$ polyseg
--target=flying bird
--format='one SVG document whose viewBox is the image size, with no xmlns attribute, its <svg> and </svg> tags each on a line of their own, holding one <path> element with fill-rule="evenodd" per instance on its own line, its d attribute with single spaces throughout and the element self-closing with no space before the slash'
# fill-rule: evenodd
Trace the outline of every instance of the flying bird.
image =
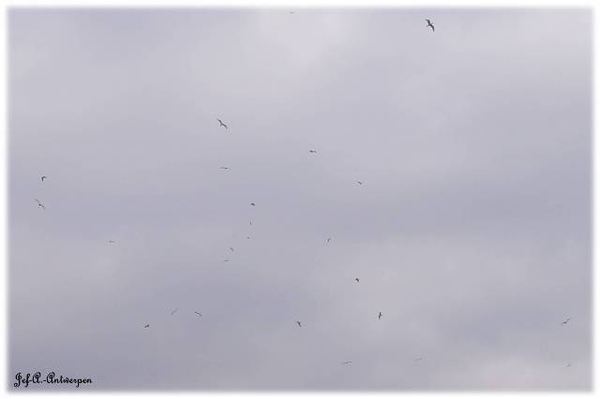
<svg viewBox="0 0 600 399">
<path fill-rule="evenodd" d="M 358 184 L 361 185 L 364 183 L 361 181 L 357 181 Z"/>
<path fill-rule="evenodd" d="M 115 243 L 115 241 L 113 240 L 109 240 L 108 243 Z"/>
<path fill-rule="evenodd" d="M 47 176 L 43 175 L 45 176 L 41 176 L 41 181 L 43 182 L 45 178 L 46 180 Z"/>
<path fill-rule="evenodd" d="M 219 168 L 219 169 L 224 170 L 229 170 L 230 168 L 231 167 L 222 166 L 220 167 Z"/>
<path fill-rule="evenodd" d="M 216 119 L 218 120 L 220 124 L 219 126 L 222 126 L 226 128 L 224 129 L 228 129 L 227 125 L 224 123 L 218 118 Z"/>
<path fill-rule="evenodd" d="M 247 239 L 250 239 L 250 236 L 247 236 Z"/>
<path fill-rule="evenodd" d="M 345 361 L 340 364 L 345 365 L 353 363 L 353 361 Z"/>
<path fill-rule="evenodd" d="M 257 205 L 253 202 L 249 204 L 252 206 L 256 206 Z"/>
<path fill-rule="evenodd" d="M 326 242 L 329 243 L 331 239 L 331 237 L 327 238 Z"/>
<path fill-rule="evenodd" d="M 435 31 L 434 25 L 433 25 L 429 19 L 426 19 L 427 23 L 427 26 L 425 27 L 431 27 L 433 32 Z"/>
<path fill-rule="evenodd" d="M 147 324 L 143 327 L 145 328 L 149 328 L 149 326 L 151 325 Z"/>
<path fill-rule="evenodd" d="M 571 319 L 569 316 L 565 321 L 561 322 L 562 325 L 566 325 L 569 321 Z"/>
<path fill-rule="evenodd" d="M 229 247 L 229 249 L 233 252 L 234 252 L 234 248 L 233 247 Z"/>
<path fill-rule="evenodd" d="M 317 153 L 317 151 L 315 150 L 311 150 L 313 149 L 309 150 L 309 153 Z"/>
<path fill-rule="evenodd" d="M 571 365 L 569 362 L 566 366 L 566 367 L 570 367 Z"/>
<path fill-rule="evenodd" d="M 421 361 L 422 359 L 422 357 L 419 357 L 412 360 L 416 361 Z"/>
<path fill-rule="evenodd" d="M 359 278 L 355 278 L 355 280 L 358 284 L 359 280 L 360 282 Z"/>
<path fill-rule="evenodd" d="M 46 209 L 44 205 L 36 198 L 33 199 L 38 203 L 38 206 L 45 210 Z"/>
<path fill-rule="evenodd" d="M 381 319 L 382 315 L 382 312 L 380 311 L 379 310 L 378 319 Z"/>
<path fill-rule="evenodd" d="M 196 311 L 194 313 L 200 316 L 201 318 L 202 316 L 202 314 L 200 312 Z"/>
<path fill-rule="evenodd" d="M 249 221 L 249 224 L 252 225 L 252 221 Z"/>
<path fill-rule="evenodd" d="M 229 259 L 226 259 L 222 261 L 222 263 L 229 262 Z"/>
<path fill-rule="evenodd" d="M 175 314 L 177 312 L 178 308 L 175 308 L 172 312 L 171 310 L 171 315 Z"/>
<path fill-rule="evenodd" d="M 296 321 L 296 322 L 300 328 L 301 326 L 302 328 L 302 325 L 300 321 Z"/>
</svg>

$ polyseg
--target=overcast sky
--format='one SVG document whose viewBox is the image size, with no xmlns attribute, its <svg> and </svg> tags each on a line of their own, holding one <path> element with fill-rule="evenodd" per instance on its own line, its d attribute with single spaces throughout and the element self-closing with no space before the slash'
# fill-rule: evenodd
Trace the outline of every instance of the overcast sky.
<svg viewBox="0 0 600 399">
<path fill-rule="evenodd" d="M 591 132 L 592 12 L 586 9 L 294 9 L 158 9 L 154 10 L 28 9 L 8 11 L 9 157 L 9 385 L 17 372 L 53 371 L 64 376 L 93 378 L 92 390 L 591 390 Z M 433 21 L 435 32 L 426 26 L 425 17 Z"/>
</svg>

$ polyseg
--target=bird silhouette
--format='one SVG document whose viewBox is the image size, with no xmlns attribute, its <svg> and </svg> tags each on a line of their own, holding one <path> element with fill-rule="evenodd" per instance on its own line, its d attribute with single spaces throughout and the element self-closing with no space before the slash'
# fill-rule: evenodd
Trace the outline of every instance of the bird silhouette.
<svg viewBox="0 0 600 399">
<path fill-rule="evenodd" d="M 178 308 L 175 308 L 172 312 L 171 310 L 171 315 L 174 315 L 178 310 Z"/>
<path fill-rule="evenodd" d="M 382 312 L 380 311 L 379 310 L 378 319 L 381 319 L 382 315 Z"/>
<path fill-rule="evenodd" d="M 296 321 L 297 325 L 300 327 L 302 327 L 302 325 L 300 321 Z"/>
<path fill-rule="evenodd" d="M 364 183 L 361 181 L 357 181 L 358 184 L 361 185 Z"/>
<path fill-rule="evenodd" d="M 219 169 L 224 170 L 229 170 L 230 168 L 231 167 L 222 166 L 220 167 L 219 168 Z"/>
<path fill-rule="evenodd" d="M 115 243 L 115 241 L 113 240 L 109 240 L 108 243 Z"/>
<path fill-rule="evenodd" d="M 143 327 L 146 328 L 147 328 L 151 325 L 147 324 Z"/>
<path fill-rule="evenodd" d="M 226 128 L 224 129 L 228 129 L 227 125 L 224 123 L 218 118 L 216 119 L 218 120 L 220 124 L 219 126 L 222 126 Z"/>
<path fill-rule="evenodd" d="M 426 19 L 427 23 L 427 26 L 425 27 L 431 27 L 433 32 L 435 31 L 434 25 L 433 25 L 429 19 Z"/>
<path fill-rule="evenodd" d="M 571 318 L 569 316 L 565 321 L 561 322 L 561 325 L 565 325 L 569 322 Z"/>
<path fill-rule="evenodd" d="M 202 314 L 200 312 L 196 311 L 194 313 L 200 316 L 201 318 L 202 316 Z"/>
<path fill-rule="evenodd" d="M 252 206 L 256 206 L 257 205 L 253 202 L 249 204 Z"/>
<path fill-rule="evenodd" d="M 38 203 L 38 206 L 45 210 L 46 209 L 44 205 L 36 198 L 33 199 Z"/>
<path fill-rule="evenodd" d="M 315 150 L 311 150 L 313 149 L 309 150 L 309 153 L 317 153 L 317 151 Z"/>
<path fill-rule="evenodd" d="M 46 180 L 47 176 L 43 175 L 45 176 L 41 176 L 41 181 L 43 182 L 45 178 Z"/>
<path fill-rule="evenodd" d="M 345 365 L 353 363 L 353 361 L 345 361 L 340 364 Z"/>
<path fill-rule="evenodd" d="M 359 278 L 355 278 L 355 280 L 358 284 L 359 280 L 360 282 Z"/>
<path fill-rule="evenodd" d="M 229 249 L 233 252 L 234 252 L 234 248 L 233 247 L 229 247 Z"/>
<path fill-rule="evenodd" d="M 229 262 L 229 259 L 226 259 L 222 261 L 222 263 Z"/>
<path fill-rule="evenodd" d="M 422 359 L 422 357 L 419 357 L 412 360 L 416 361 L 421 361 Z"/>
<path fill-rule="evenodd" d="M 331 237 L 327 238 L 326 242 L 329 243 L 331 239 Z"/>
</svg>

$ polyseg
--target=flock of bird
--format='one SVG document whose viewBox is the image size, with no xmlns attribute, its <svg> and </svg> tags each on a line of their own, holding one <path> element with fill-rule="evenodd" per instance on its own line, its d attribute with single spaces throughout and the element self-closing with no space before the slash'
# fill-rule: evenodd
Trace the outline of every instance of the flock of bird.
<svg viewBox="0 0 600 399">
<path fill-rule="evenodd" d="M 228 126 L 219 118 L 215 119 L 219 122 L 219 127 L 223 127 L 228 130 Z M 378 320 L 382 319 L 383 314 L 380 310 L 377 316 Z M 299 328 L 302 328 L 302 322 L 298 320 L 296 323 Z M 314 149 L 309 149 L 309 153 L 315 154 L 318 152 Z M 346 361 L 341 364 L 345 365 L 353 363 L 353 361 Z M 228 170 L 231 168 L 222 166 L 221 165 L 220 169 Z M 328 237 L 326 240 L 326 244 L 330 242 L 332 238 Z M 359 284 L 360 280 L 357 276 L 354 280 Z M 363 181 L 356 181 L 357 184 L 363 185 Z M 249 204 L 252 206 L 257 206 L 253 201 Z M 229 262 L 229 258 L 222 261 L 225 262 Z M 235 250 L 231 247 L 228 248 L 233 252 Z M 250 220 L 250 226 L 252 223 Z M 431 24 L 427 26 L 432 26 Z M 422 358 L 417 359 L 421 360 Z M 146 326 L 149 327 L 149 325 Z"/>
<path fill-rule="evenodd" d="M 229 130 L 228 126 L 224 121 L 219 118 L 215 118 L 219 122 L 219 127 Z M 426 26 L 431 28 L 433 33 L 436 29 L 430 19 L 424 19 L 427 22 Z M 46 210 L 45 206 L 39 199 L 35 198 L 34 199 L 40 209 Z M 572 318 L 568 317 L 560 323 L 562 326 L 566 326 Z M 303 328 L 302 322 L 298 319 L 295 323 L 297 324 L 298 328 Z M 343 365 L 348 365 L 353 363 L 353 360 L 348 360 L 341 363 Z M 230 170 L 230 166 L 220 166 L 219 170 Z M 177 307 L 170 312 L 171 317 L 179 311 Z M 202 317 L 202 313 L 196 309 L 193 313 L 199 317 Z M 377 315 L 377 319 L 379 320 L 383 317 L 383 313 L 380 310 Z M 48 177 L 44 175 L 40 177 L 42 184 Z M 415 362 L 423 360 L 423 357 L 418 357 L 413 359 Z M 310 149 L 308 153 L 314 154 L 318 152 L 314 149 Z M 357 277 L 353 280 L 357 283 L 360 283 L 360 278 Z M 232 253 L 236 251 L 232 246 L 228 248 Z M 145 328 L 151 328 L 149 323 L 142 326 Z M 355 181 L 359 185 L 363 185 L 364 181 Z M 332 240 L 331 236 L 326 239 L 327 244 Z M 115 240 L 109 240 L 108 244 L 115 244 Z M 250 205 L 255 207 L 257 203 L 251 202 Z M 565 367 L 570 367 L 572 363 L 567 363 Z M 230 259 L 225 259 L 221 262 L 228 262 Z M 289 14 L 294 14 L 294 12 L 290 10 Z M 252 225 L 252 221 L 250 221 L 250 225 Z M 249 235 L 246 239 L 250 239 Z"/>
</svg>

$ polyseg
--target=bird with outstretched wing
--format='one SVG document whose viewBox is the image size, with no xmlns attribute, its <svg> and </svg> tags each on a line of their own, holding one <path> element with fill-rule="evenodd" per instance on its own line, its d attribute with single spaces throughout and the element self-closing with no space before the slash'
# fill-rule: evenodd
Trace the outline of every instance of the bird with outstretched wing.
<svg viewBox="0 0 600 399">
<path fill-rule="evenodd" d="M 221 126 L 225 128 L 226 129 L 228 129 L 228 127 L 223 121 L 218 118 L 216 119 L 218 120 L 220 124 L 219 126 L 221 127 Z"/>
<path fill-rule="evenodd" d="M 432 28 L 432 32 L 436 31 L 435 30 L 435 27 L 434 26 L 429 19 L 426 19 L 427 23 L 426 27 L 430 27 Z"/>
</svg>

